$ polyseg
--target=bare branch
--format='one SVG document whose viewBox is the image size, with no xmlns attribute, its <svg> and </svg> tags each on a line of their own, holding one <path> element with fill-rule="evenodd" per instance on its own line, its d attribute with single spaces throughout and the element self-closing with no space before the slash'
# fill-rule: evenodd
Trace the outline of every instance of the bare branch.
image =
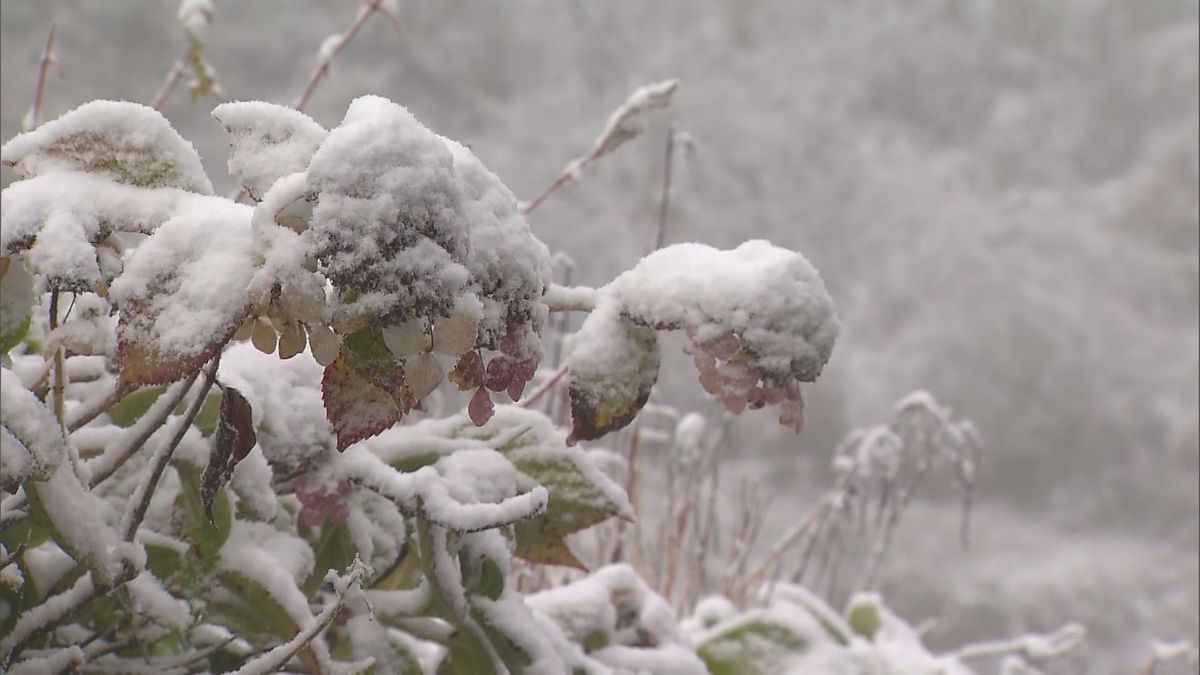
<svg viewBox="0 0 1200 675">
<path fill-rule="evenodd" d="M 52 51 L 56 39 L 58 27 L 57 22 L 53 22 L 39 63 L 39 70 L 33 103 L 22 125 L 25 130 L 35 128 L 39 125 L 46 80 L 50 66 L 58 64 Z"/>
</svg>

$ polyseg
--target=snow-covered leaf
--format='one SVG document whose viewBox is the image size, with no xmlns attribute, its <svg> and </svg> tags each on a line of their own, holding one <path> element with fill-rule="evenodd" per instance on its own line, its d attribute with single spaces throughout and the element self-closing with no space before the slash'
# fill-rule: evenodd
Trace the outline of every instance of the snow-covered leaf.
<svg viewBox="0 0 1200 675">
<path fill-rule="evenodd" d="M 624 427 L 635 417 L 647 400 L 657 378 L 660 359 L 656 332 L 652 329 L 637 325 L 620 315 L 613 305 L 605 305 L 592 312 L 572 339 L 568 364 L 570 368 L 569 390 L 573 425 L 568 444 L 580 440 L 592 440 Z"/>
<path fill-rule="evenodd" d="M 4 486 L 13 488 L 27 477 L 45 480 L 53 474 L 67 454 L 67 442 L 62 429 L 54 415 L 32 392 L 26 389 L 18 375 L 7 368 L 1 368 L 0 373 L 0 432 L 0 441 L 3 445 L 0 462 L 4 469 Z"/>
<path fill-rule="evenodd" d="M 5 215 L 0 222 L 0 255 L 6 256 L 25 251 L 25 261 L 30 270 L 45 277 L 46 285 L 52 288 L 80 291 L 103 289 L 120 270 L 120 259 L 109 249 L 98 245 L 111 242 L 110 235 L 119 232 L 148 234 L 177 213 L 191 209 L 205 210 L 225 200 L 172 188 L 145 188 L 115 183 L 107 178 L 81 172 L 64 170 L 36 176 L 10 184 L 0 194 L 0 210 Z"/>
<path fill-rule="evenodd" d="M 239 327 L 248 309 L 247 286 L 255 268 L 248 222 L 251 208 L 230 202 L 218 202 L 205 211 L 193 210 L 169 220 L 136 250 L 124 273 L 112 284 L 111 296 L 122 312 L 117 335 L 122 382 L 135 385 L 160 384 L 179 378 L 210 360 Z"/>
<path fill-rule="evenodd" d="M 342 450 L 354 443 L 379 433 L 399 421 L 411 407 L 411 396 L 404 380 L 404 371 L 384 342 L 381 331 L 374 327 L 368 327 L 346 337 L 337 359 L 326 368 L 322 386 L 326 414 L 336 434 L 338 450 Z"/>
<path fill-rule="evenodd" d="M 213 189 L 194 147 L 179 135 L 157 110 L 135 103 L 98 100 L 86 103 L 54 120 L 10 140 L 0 150 L 0 162 L 15 169 L 23 178 L 58 171 L 78 171 L 96 174 L 116 182 L 141 187 L 172 187 L 202 194 L 213 194 Z"/>
<path fill-rule="evenodd" d="M 212 116 L 221 123 L 230 135 L 233 149 L 228 164 L 229 173 L 239 180 L 252 199 L 259 200 L 279 178 L 306 169 L 317 148 L 326 137 L 327 131 L 305 114 L 294 109 L 260 101 L 225 102 L 213 109 Z"/>
<path fill-rule="evenodd" d="M 762 611 L 750 612 L 715 627 L 700 640 L 696 651 L 704 661 L 712 675 L 771 675 L 787 671 L 787 663 L 808 649 L 810 641 L 804 632 L 777 617 Z"/>
<path fill-rule="evenodd" d="M 25 268 L 20 259 L 9 256 L 0 258 L 0 355 L 5 354 L 22 342 L 30 326 L 31 313 L 34 303 L 33 278 Z"/>
</svg>

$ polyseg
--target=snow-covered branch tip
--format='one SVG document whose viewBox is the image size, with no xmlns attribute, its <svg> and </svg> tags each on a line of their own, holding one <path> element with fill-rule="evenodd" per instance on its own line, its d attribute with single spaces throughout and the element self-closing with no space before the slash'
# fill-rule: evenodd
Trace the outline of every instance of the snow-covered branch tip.
<svg viewBox="0 0 1200 675">
<path fill-rule="evenodd" d="M 680 84 L 680 79 L 669 79 L 640 87 L 629 96 L 626 101 L 611 113 L 606 124 L 588 152 L 568 162 L 554 180 L 534 199 L 522 207 L 522 213 L 528 215 L 568 181 L 578 180 L 581 172 L 585 167 L 640 134 L 644 128 L 644 119 L 650 111 L 667 107 Z"/>
<path fill-rule="evenodd" d="M 346 605 L 347 595 L 352 592 L 361 593 L 360 580 L 371 572 L 357 555 L 344 575 L 338 575 L 331 569 L 324 579 L 333 584 L 336 597 L 318 615 L 291 640 L 276 647 L 256 657 L 235 671 L 235 675 L 262 675 L 279 671 L 306 646 L 323 633 L 333 622 L 339 613 Z M 363 661 L 353 664 L 359 668 L 367 668 L 373 661 Z"/>
</svg>

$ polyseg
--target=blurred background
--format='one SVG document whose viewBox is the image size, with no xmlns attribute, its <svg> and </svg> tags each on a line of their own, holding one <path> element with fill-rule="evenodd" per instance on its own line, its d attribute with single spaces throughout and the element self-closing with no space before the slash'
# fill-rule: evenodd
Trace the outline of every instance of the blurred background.
<svg viewBox="0 0 1200 675">
<path fill-rule="evenodd" d="M 1150 658 L 1153 640 L 1196 639 L 1200 628 L 1200 454 L 1198 424 L 1200 268 L 1198 10 L 1194 0 L 1015 0 L 779 2 L 534 0 L 401 0 L 393 5 L 403 34 L 375 16 L 335 62 L 306 109 L 321 125 L 335 126 L 352 97 L 374 92 L 399 102 L 435 131 L 465 143 L 524 200 L 536 196 L 570 158 L 585 152 L 611 112 L 638 85 L 674 76 L 683 80 L 673 105 L 633 141 L 589 168 L 530 217 L 536 235 L 575 261 L 574 282 L 602 285 L 652 248 L 669 126 L 688 133 L 694 150 L 677 155 L 667 239 L 729 247 L 755 237 L 801 251 L 820 269 L 844 322 L 842 336 L 822 381 L 808 390 L 809 424 L 798 440 L 762 414 L 744 414 L 734 428 L 733 461 L 768 499 L 768 530 L 781 528 L 828 483 L 831 449 L 851 428 L 884 422 L 895 399 L 922 387 L 978 426 L 986 445 L 969 551 L 958 545 L 958 496 L 934 489 L 907 517 L 885 571 L 882 592 L 909 619 L 937 618 L 926 640 L 935 647 L 1080 621 L 1090 629 L 1088 662 L 1077 672 L 1128 673 Z M 150 103 L 186 43 L 171 0 L 5 2 L 0 11 L 0 137 L 15 136 L 33 97 L 38 60 L 52 21 L 58 21 L 57 68 L 47 82 L 43 116 L 50 119 L 94 97 Z M 350 26 L 356 2 L 218 1 L 205 51 L 225 99 L 293 103 L 302 90 L 325 38 Z M 208 116 L 216 97 L 192 101 L 181 86 L 162 111 L 198 149 L 219 192 L 230 190 L 225 132 Z M 712 412 L 685 357 L 670 347 L 660 398 L 682 408 Z"/>
</svg>

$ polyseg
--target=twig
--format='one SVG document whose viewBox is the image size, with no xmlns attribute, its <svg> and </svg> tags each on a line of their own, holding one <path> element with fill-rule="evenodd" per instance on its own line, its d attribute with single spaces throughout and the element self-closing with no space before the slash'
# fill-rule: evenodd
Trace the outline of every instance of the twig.
<svg viewBox="0 0 1200 675">
<path fill-rule="evenodd" d="M 640 87 L 634 91 L 623 104 L 612 112 L 604 128 L 587 153 L 568 162 L 553 181 L 533 200 L 521 208 L 522 215 L 529 215 L 551 195 L 569 181 L 577 178 L 583 168 L 636 136 L 642 131 L 641 118 L 650 110 L 667 106 L 680 83 L 676 78 Z"/>
<path fill-rule="evenodd" d="M 142 447 L 145 443 L 162 425 L 190 389 L 199 373 L 195 372 L 184 381 L 173 385 L 159 397 L 146 413 L 131 427 L 126 431 L 122 443 L 91 461 L 93 472 L 89 487 L 94 487 L 107 479 L 134 454 Z"/>
<path fill-rule="evenodd" d="M 64 434 L 66 433 L 65 408 L 65 367 L 62 343 L 56 345 L 53 357 L 53 391 L 52 395 L 54 414 Z M 49 306 L 49 327 L 52 334 L 59 324 L 58 308 L 59 291 L 55 289 L 51 291 Z"/>
<path fill-rule="evenodd" d="M 293 106 L 296 110 L 303 111 L 320 81 L 328 75 L 332 59 L 340 53 L 353 39 L 372 14 L 380 10 L 381 0 L 370 0 L 361 6 L 355 20 L 347 30 L 333 46 L 329 53 L 323 56 L 310 76 L 301 95 Z M 398 21 L 387 12 L 380 12 L 393 21 L 393 27 L 399 35 Z"/>
<path fill-rule="evenodd" d="M 214 381 L 220 360 L 219 352 L 203 372 L 205 376 L 205 381 L 183 418 L 177 421 L 174 433 L 168 442 L 160 447 L 151 461 L 151 471 L 135 491 L 129 502 L 134 506 L 126 513 L 123 524 L 125 541 L 132 542 L 148 508 L 151 499 L 159 481 L 175 450 L 202 407 Z"/>
<path fill-rule="evenodd" d="M 543 294 L 542 301 L 546 303 L 552 312 L 576 311 L 592 311 L 595 307 L 599 294 L 598 289 L 582 286 L 571 287 L 555 284 L 551 284 Z"/>
<path fill-rule="evenodd" d="M 332 624 L 338 614 L 345 606 L 345 597 L 351 586 L 357 583 L 366 571 L 366 567 L 356 560 L 346 577 L 342 577 L 335 585 L 337 595 L 334 601 L 327 606 L 308 626 L 288 642 L 278 646 L 248 662 L 236 671 L 235 675 L 257 675 L 279 671 L 306 646 Z"/>
<path fill-rule="evenodd" d="M 26 129 L 36 128 L 39 124 L 45 86 L 49 68 L 57 63 L 53 54 L 53 48 L 56 38 L 58 27 L 57 22 L 53 22 L 41 57 L 33 104 L 28 115 Z"/>
<path fill-rule="evenodd" d="M 664 171 L 654 250 L 661 249 L 665 242 L 665 236 L 669 209 L 672 184 L 672 170 L 675 148 L 676 135 L 677 131 L 675 127 L 671 126 L 668 131 L 667 136 Z"/>
<path fill-rule="evenodd" d="M 151 103 L 151 107 L 156 110 L 160 110 L 181 79 L 186 70 L 195 45 L 190 42 L 173 66 Z"/>
<path fill-rule="evenodd" d="M 547 380 L 542 383 L 530 394 L 517 403 L 517 407 L 527 408 L 553 388 L 569 370 L 568 366 L 564 364 L 559 367 Z"/>
<path fill-rule="evenodd" d="M 68 432 L 74 432 L 81 428 L 103 413 L 122 398 L 127 391 L 119 379 L 114 380 L 113 386 L 100 394 L 83 402 L 69 411 L 66 417 L 66 425 Z"/>
<path fill-rule="evenodd" d="M 91 572 L 81 576 L 70 589 L 58 595 L 48 598 L 39 605 L 23 612 L 10 632 L 0 643 L 0 665 L 9 665 L 28 644 L 30 640 L 55 628 L 75 611 L 89 602 L 132 579 L 136 572 L 132 565 L 125 565 L 111 586 L 97 585 L 93 580 Z"/>
</svg>

